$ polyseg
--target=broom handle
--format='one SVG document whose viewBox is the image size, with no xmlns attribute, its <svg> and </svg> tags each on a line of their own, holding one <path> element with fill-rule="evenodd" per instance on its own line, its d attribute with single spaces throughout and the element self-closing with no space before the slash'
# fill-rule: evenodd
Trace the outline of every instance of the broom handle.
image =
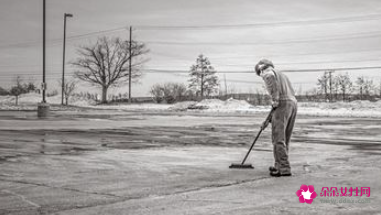
<svg viewBox="0 0 381 215">
<path fill-rule="evenodd" d="M 252 149 L 255 144 L 261 133 L 264 130 L 261 125 L 261 128 L 252 144 L 246 155 L 243 160 L 241 164 L 242 165 L 244 164 Z M 265 121 L 269 121 L 271 117 L 273 112 L 275 109 L 273 106 L 270 112 Z"/>
</svg>

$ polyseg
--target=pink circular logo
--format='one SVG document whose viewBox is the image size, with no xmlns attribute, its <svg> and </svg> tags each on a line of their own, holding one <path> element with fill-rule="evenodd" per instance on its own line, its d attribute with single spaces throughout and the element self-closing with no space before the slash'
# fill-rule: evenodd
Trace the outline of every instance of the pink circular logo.
<svg viewBox="0 0 381 215">
<path fill-rule="evenodd" d="M 306 203 L 310 204 L 314 201 L 312 200 L 318 196 L 314 190 L 314 186 L 312 185 L 306 185 L 302 184 L 300 188 L 296 193 L 296 194 L 299 198 L 299 202 L 302 203 Z"/>
</svg>

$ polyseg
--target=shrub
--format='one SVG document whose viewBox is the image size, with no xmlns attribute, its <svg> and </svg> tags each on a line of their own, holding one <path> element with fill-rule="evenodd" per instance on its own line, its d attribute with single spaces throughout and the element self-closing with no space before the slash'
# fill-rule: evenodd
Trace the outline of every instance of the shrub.
<svg viewBox="0 0 381 215">
<path fill-rule="evenodd" d="M 9 92 L 5 89 L 1 87 L 0 88 L 0 96 L 7 95 L 9 95 Z"/>
<path fill-rule="evenodd" d="M 182 101 L 185 97 L 187 92 L 186 86 L 184 84 L 174 83 L 166 83 L 162 85 L 160 84 L 156 84 L 151 88 L 150 92 L 154 101 L 158 103 L 161 103 L 164 99 L 168 104 L 172 104 L 178 101 Z"/>
</svg>

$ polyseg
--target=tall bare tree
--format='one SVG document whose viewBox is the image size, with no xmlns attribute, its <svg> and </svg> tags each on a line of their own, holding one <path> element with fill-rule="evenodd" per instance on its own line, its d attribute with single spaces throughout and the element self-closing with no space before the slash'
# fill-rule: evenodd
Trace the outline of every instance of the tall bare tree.
<svg viewBox="0 0 381 215">
<path fill-rule="evenodd" d="M 213 93 L 217 93 L 219 84 L 218 82 L 218 78 L 216 74 L 216 70 L 214 68 L 211 64 L 208 58 L 203 56 L 201 53 L 196 60 L 196 64 L 195 64 L 191 66 L 189 75 L 191 76 L 189 87 L 190 88 L 203 98 L 204 94 L 205 91 L 207 95 L 211 95 Z"/>
<path fill-rule="evenodd" d="M 353 84 L 347 72 L 345 75 L 340 74 L 337 76 L 337 80 L 341 91 L 342 93 L 342 99 L 345 100 L 346 98 L 347 93 L 350 93 L 352 90 Z"/>
<path fill-rule="evenodd" d="M 356 81 L 356 84 L 359 92 L 360 100 L 364 99 L 363 98 L 363 94 L 365 81 L 363 76 L 359 77 L 358 77 Z"/>
<path fill-rule="evenodd" d="M 24 84 L 23 85 L 23 81 L 22 77 L 18 76 L 14 79 L 14 86 L 11 87 L 10 91 L 9 91 L 11 95 L 15 96 L 16 99 L 15 102 L 16 107 L 18 104 L 19 96 L 28 92 L 28 85 Z"/>
<path fill-rule="evenodd" d="M 256 89 L 256 91 L 255 96 L 257 100 L 257 104 L 260 105 L 264 105 L 265 98 L 266 96 L 264 95 L 266 95 L 263 90 L 262 88 L 262 90 L 258 89 Z"/>
<path fill-rule="evenodd" d="M 67 105 L 69 104 L 69 100 L 70 98 L 73 94 L 75 89 L 76 89 L 77 85 L 77 81 L 74 79 L 66 79 L 65 77 L 64 86 L 64 93 L 63 91 L 65 101 L 65 105 Z M 62 79 L 60 79 L 59 81 L 58 79 L 59 86 L 62 86 Z"/>
<path fill-rule="evenodd" d="M 329 78 L 329 74 L 328 72 L 324 72 L 324 74 L 320 77 L 318 79 L 318 84 L 317 82 L 318 87 L 323 94 L 324 92 L 325 98 L 327 101 L 328 99 L 328 91 L 330 87 L 329 79 L 330 77 Z"/>
<path fill-rule="evenodd" d="M 338 80 L 338 76 L 334 76 L 336 77 L 332 78 L 332 82 L 331 83 L 332 87 L 331 88 L 334 94 L 335 101 L 336 100 L 338 100 L 339 95 L 340 85 Z"/>
<path fill-rule="evenodd" d="M 372 79 L 367 78 L 365 81 L 365 88 L 364 86 L 365 95 L 369 97 L 372 96 L 372 92 L 374 91 L 375 87 L 375 86 Z"/>
<path fill-rule="evenodd" d="M 361 101 L 365 95 L 365 97 L 369 98 L 376 87 L 375 86 L 372 79 L 366 78 L 363 76 L 357 78 L 356 83 L 359 93 Z"/>
<path fill-rule="evenodd" d="M 110 87 L 115 87 L 128 84 L 129 72 L 129 60 L 132 59 L 132 66 L 131 79 L 135 82 L 140 78 L 142 74 L 139 68 L 141 67 L 146 60 L 143 56 L 149 51 L 144 44 L 134 41 L 126 41 L 119 38 L 112 38 L 102 37 L 93 45 L 83 46 L 78 49 L 79 58 L 71 63 L 79 69 L 75 72 L 76 77 L 95 86 L 101 87 L 102 91 L 102 101 L 103 103 L 107 102 L 107 92 Z M 131 57 L 130 54 L 130 42 L 131 42 Z"/>
</svg>

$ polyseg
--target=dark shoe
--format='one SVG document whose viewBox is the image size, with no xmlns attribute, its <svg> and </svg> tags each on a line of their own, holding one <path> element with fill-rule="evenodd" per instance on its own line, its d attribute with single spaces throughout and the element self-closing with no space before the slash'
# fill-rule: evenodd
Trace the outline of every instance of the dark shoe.
<svg viewBox="0 0 381 215">
<path fill-rule="evenodd" d="M 273 166 L 270 166 L 269 169 L 270 172 L 274 172 L 278 170 Z"/>
<path fill-rule="evenodd" d="M 270 176 L 275 177 L 280 177 L 281 175 L 279 171 L 272 171 L 271 173 L 270 171 Z"/>
<path fill-rule="evenodd" d="M 272 171 L 274 172 L 270 172 L 270 176 L 275 177 L 281 177 L 282 176 L 283 177 L 292 176 L 292 173 L 280 173 L 280 171 Z"/>
</svg>

